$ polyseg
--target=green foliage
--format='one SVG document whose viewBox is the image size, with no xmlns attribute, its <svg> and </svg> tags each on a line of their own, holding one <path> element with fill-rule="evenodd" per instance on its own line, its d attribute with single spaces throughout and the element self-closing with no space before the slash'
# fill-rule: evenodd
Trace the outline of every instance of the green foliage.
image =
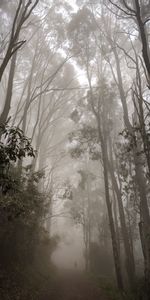
<svg viewBox="0 0 150 300">
<path fill-rule="evenodd" d="M 27 173 L 23 168 L 22 175 L 18 169 L 11 166 L 8 173 L 7 172 L 7 177 L 3 178 L 3 186 L 2 192 L 0 196 L 0 212 L 1 218 L 9 220 L 13 220 L 18 217 L 29 217 L 32 213 L 32 217 L 33 215 L 42 214 L 43 210 L 40 209 L 43 207 L 43 195 L 40 194 L 37 187 L 37 174 L 31 174 Z M 38 212 L 39 209 L 39 214 Z"/>
<path fill-rule="evenodd" d="M 89 56 L 90 60 L 94 58 L 96 47 L 95 49 L 95 45 L 90 46 L 92 47 L 87 47 L 88 44 L 94 40 L 93 32 L 96 30 L 96 25 L 94 21 L 93 22 L 93 17 L 91 11 L 85 6 L 75 14 L 72 17 L 72 18 L 67 27 L 68 37 L 70 44 L 71 51 L 76 54 L 80 53 L 80 56 L 78 56 L 78 60 L 81 65 L 85 64 L 84 63 L 84 58 L 86 57 L 87 51 Z"/>
<path fill-rule="evenodd" d="M 72 192 L 72 188 L 71 185 L 67 185 L 65 188 L 64 194 L 63 195 L 63 199 L 65 199 L 72 200 L 73 196 Z"/>
<path fill-rule="evenodd" d="M 12 164 L 17 163 L 19 159 L 20 160 L 26 157 L 34 157 L 35 155 L 35 151 L 34 151 L 30 141 L 26 136 L 25 138 L 23 131 L 21 130 L 17 127 L 11 127 L 7 124 L 4 124 L 0 125 L 0 187 L 2 194 L 6 194 L 8 192 L 7 191 L 11 190 L 11 193 L 15 190 L 17 189 L 17 178 L 14 178 L 12 172 Z"/>
<path fill-rule="evenodd" d="M 71 114 L 70 117 L 70 119 L 74 121 L 76 124 L 80 119 L 80 115 L 77 109 L 74 109 Z"/>
<path fill-rule="evenodd" d="M 35 153 L 29 139 L 25 137 L 23 131 L 17 127 L 9 127 L 8 123 L 3 125 L 0 125 L 0 133 L 1 137 L 0 146 L 0 164 L 5 164 L 5 165 L 11 162 L 16 162 L 18 158 L 19 159 L 23 158 L 27 156 L 34 157 Z"/>
<path fill-rule="evenodd" d="M 73 132 L 69 134 L 69 141 L 70 143 L 74 143 L 75 141 L 75 146 L 72 147 L 70 151 L 72 158 L 78 158 L 88 152 L 91 160 L 96 160 L 100 159 L 101 155 L 100 151 L 100 147 L 97 129 L 89 125 L 83 125 L 80 129 Z"/>
</svg>

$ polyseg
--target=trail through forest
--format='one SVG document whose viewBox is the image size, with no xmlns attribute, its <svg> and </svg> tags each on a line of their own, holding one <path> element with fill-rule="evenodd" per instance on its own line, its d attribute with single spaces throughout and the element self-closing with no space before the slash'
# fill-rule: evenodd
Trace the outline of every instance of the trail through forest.
<svg viewBox="0 0 150 300">
<path fill-rule="evenodd" d="M 52 292 L 50 299 L 57 300 L 111 300 L 112 298 L 108 295 L 104 288 L 97 284 L 97 282 L 92 279 L 87 275 L 84 273 L 76 271 L 61 271 L 58 276 L 56 285 L 53 291 Z M 48 299 L 47 295 L 46 298 L 42 299 L 43 300 L 48 300 Z"/>
</svg>

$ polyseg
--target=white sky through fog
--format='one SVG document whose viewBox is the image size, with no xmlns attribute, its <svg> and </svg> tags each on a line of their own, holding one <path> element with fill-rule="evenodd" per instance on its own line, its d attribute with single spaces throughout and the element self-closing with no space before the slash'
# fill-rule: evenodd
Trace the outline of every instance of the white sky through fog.
<svg viewBox="0 0 150 300">
<path fill-rule="evenodd" d="M 76 71 L 76 77 L 79 81 L 80 85 L 84 86 L 82 87 L 87 87 L 88 85 L 88 83 L 85 71 L 77 65 L 73 59 L 70 60 L 70 61 L 73 65 Z M 67 0 L 62 0 L 62 4 L 66 2 L 69 2 L 67 3 L 73 7 L 74 14 L 75 13 L 78 11 L 78 6 L 76 4 L 76 0 L 71 0 L 65 1 Z M 63 56 L 64 55 L 65 58 L 66 54 L 63 50 L 62 48 L 60 51 L 60 52 Z"/>
<path fill-rule="evenodd" d="M 75 12 L 78 10 L 78 6 L 76 4 L 76 0 L 68 0 L 68 4 L 70 4 L 73 8 Z M 62 1 L 63 3 L 63 0 Z"/>
</svg>

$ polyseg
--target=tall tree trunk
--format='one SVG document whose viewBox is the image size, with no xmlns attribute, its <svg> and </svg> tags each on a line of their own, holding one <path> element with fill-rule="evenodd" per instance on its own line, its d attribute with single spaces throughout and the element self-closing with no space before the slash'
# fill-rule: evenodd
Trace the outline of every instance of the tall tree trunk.
<svg viewBox="0 0 150 300">
<path fill-rule="evenodd" d="M 28 84 L 28 88 L 27 95 L 25 102 L 25 104 L 22 120 L 22 129 L 25 134 L 26 131 L 27 115 L 31 100 L 30 99 L 31 95 L 31 91 L 33 79 L 34 70 L 36 61 L 36 57 L 38 49 L 38 41 L 37 39 L 36 47 L 34 55 L 32 62 L 30 73 Z"/>
<path fill-rule="evenodd" d="M 89 176 L 88 163 L 89 159 L 87 155 L 86 161 L 86 165 L 87 181 L 86 188 L 88 203 L 87 202 L 88 206 L 88 213 L 87 211 L 88 215 L 88 219 L 87 223 L 88 222 L 87 226 L 88 242 L 88 271 L 92 270 L 91 269 L 91 203 L 90 186 L 90 180 Z"/>
<path fill-rule="evenodd" d="M 124 211 L 120 189 L 119 189 L 117 181 L 115 177 L 114 172 L 109 162 L 109 171 L 111 176 L 112 184 L 113 186 L 117 197 L 118 203 L 119 212 L 120 220 L 122 234 L 124 246 L 126 258 L 126 265 L 129 282 L 130 288 L 133 289 L 134 289 L 135 285 L 135 267 L 134 258 L 130 242 L 130 240 L 126 224 L 125 216 Z"/>
<path fill-rule="evenodd" d="M 100 121 L 99 116 L 97 116 L 97 121 L 99 138 L 101 145 L 102 156 L 103 162 L 104 179 L 105 189 L 105 196 L 108 213 L 109 219 L 109 223 L 111 235 L 112 242 L 113 252 L 115 267 L 117 282 L 119 290 L 123 291 L 123 282 L 121 268 L 121 262 L 119 253 L 118 248 L 117 238 L 116 234 L 114 221 L 113 217 L 112 208 L 109 191 L 109 187 L 108 170 L 108 157 L 107 144 L 106 137 L 102 135 Z"/>
<path fill-rule="evenodd" d="M 22 121 L 22 128 L 21 128 L 25 135 L 26 133 L 27 116 L 27 115 L 30 104 L 31 88 L 32 86 L 33 76 L 35 64 L 36 59 L 37 47 L 36 47 L 32 63 L 31 68 L 30 74 L 28 82 L 27 96 L 25 100 L 25 104 L 23 114 L 21 121 Z M 21 158 L 18 162 L 18 166 L 20 173 L 22 170 L 22 164 L 23 160 Z"/>
<path fill-rule="evenodd" d="M 113 211 L 114 217 L 115 227 L 117 238 L 118 245 L 118 249 L 120 257 L 121 257 L 120 237 L 119 229 L 118 218 L 118 208 L 117 201 L 114 189 L 113 187 L 113 203 L 114 201 L 113 207 Z"/>
<path fill-rule="evenodd" d="M 147 35 L 145 29 L 145 24 L 143 20 L 142 19 L 141 13 L 141 9 L 140 5 L 139 0 L 134 0 L 136 12 L 136 17 L 139 29 L 142 45 L 142 53 L 145 64 L 149 78 L 149 80 L 148 84 L 150 85 L 150 54 L 148 40 Z"/>
<path fill-rule="evenodd" d="M 17 52 L 15 52 L 12 58 L 10 66 L 9 76 L 8 81 L 7 90 L 4 106 L 3 110 L 0 117 L 0 123 L 5 123 L 7 120 L 11 105 L 12 94 L 13 88 L 13 84 L 15 71 L 17 55 Z"/>
<path fill-rule="evenodd" d="M 117 197 L 118 206 L 119 212 L 121 229 L 124 247 L 126 260 L 126 267 L 128 278 L 128 280 L 130 287 L 131 290 L 135 288 L 135 264 L 134 257 L 131 245 L 130 243 L 130 239 L 127 227 L 126 222 L 123 204 L 122 199 L 121 191 L 118 185 L 118 183 L 115 176 L 114 169 L 113 159 L 112 152 L 112 144 L 111 137 L 109 137 L 110 157 L 108 164 L 108 167 L 111 178 L 113 189 L 114 190 Z"/>
<path fill-rule="evenodd" d="M 97 127 L 99 140 L 101 147 L 102 158 L 103 164 L 104 179 L 105 191 L 105 197 L 108 214 L 110 231 L 111 235 L 112 247 L 113 251 L 113 255 L 115 267 L 116 276 L 118 288 L 122 293 L 124 289 L 124 287 L 122 274 L 121 267 L 121 262 L 120 255 L 118 249 L 117 237 L 116 234 L 114 221 L 113 217 L 111 201 L 109 191 L 109 187 L 108 166 L 108 157 L 107 142 L 105 130 L 102 131 L 101 121 L 100 116 L 100 112 L 95 110 L 94 104 L 93 100 L 94 100 L 92 87 L 91 83 L 91 79 L 89 73 L 88 66 L 88 62 L 87 65 L 87 74 L 91 95 L 91 107 L 97 123 Z"/>
<path fill-rule="evenodd" d="M 135 175 L 136 183 L 138 187 L 140 198 L 140 215 L 141 219 L 140 226 L 140 236 L 144 238 L 144 241 L 140 240 L 142 245 L 144 244 L 144 249 L 143 247 L 141 248 L 146 250 L 143 252 L 145 269 L 145 276 L 146 284 L 148 292 L 146 293 L 150 293 L 150 219 L 148 203 L 147 196 L 146 192 L 147 188 L 143 167 L 139 154 L 141 147 L 137 141 L 137 143 L 133 143 L 133 153 L 135 169 Z M 121 72 L 120 68 L 120 64 L 116 49 L 115 48 L 113 49 L 116 62 L 117 69 L 118 83 L 118 87 L 120 94 L 120 98 L 121 100 L 124 113 L 124 122 L 126 127 L 133 138 L 135 137 L 135 134 L 132 126 L 129 120 L 126 99 L 123 87 Z"/>
</svg>

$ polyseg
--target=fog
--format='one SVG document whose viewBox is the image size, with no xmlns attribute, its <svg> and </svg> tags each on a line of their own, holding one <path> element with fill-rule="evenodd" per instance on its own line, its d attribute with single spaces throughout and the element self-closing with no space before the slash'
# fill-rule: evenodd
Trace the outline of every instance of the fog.
<svg viewBox="0 0 150 300">
<path fill-rule="evenodd" d="M 150 300 L 150 119 L 150 0 L 53 0 L 0 0 L 0 93 L 1 97 L 0 114 L 0 279 L 0 300 L 108 300 Z"/>
</svg>

